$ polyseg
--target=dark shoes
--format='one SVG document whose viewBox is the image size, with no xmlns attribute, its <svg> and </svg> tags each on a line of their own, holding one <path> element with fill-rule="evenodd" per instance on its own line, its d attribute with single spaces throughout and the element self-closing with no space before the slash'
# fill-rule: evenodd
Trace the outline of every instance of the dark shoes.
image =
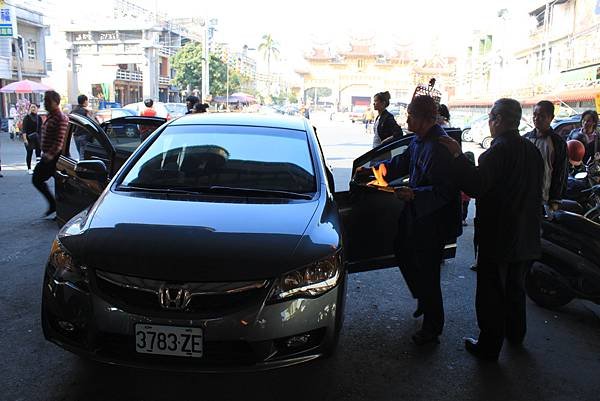
<svg viewBox="0 0 600 401">
<path fill-rule="evenodd" d="M 471 338 L 464 338 L 465 342 L 465 347 L 467 351 L 479 359 L 487 361 L 497 361 L 499 354 L 485 349 L 479 345 L 478 340 Z"/>
<path fill-rule="evenodd" d="M 422 330 L 417 331 L 412 337 L 413 342 L 418 346 L 422 346 L 431 343 L 439 344 L 439 342 L 438 335 Z"/>
<path fill-rule="evenodd" d="M 475 271 L 477 271 L 477 264 L 475 263 L 470 266 L 470 270 Z"/>
</svg>

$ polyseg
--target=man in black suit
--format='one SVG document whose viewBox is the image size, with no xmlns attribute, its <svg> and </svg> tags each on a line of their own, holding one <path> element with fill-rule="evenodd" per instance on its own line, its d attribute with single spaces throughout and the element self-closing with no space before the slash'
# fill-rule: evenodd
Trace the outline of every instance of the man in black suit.
<svg viewBox="0 0 600 401">
<path fill-rule="evenodd" d="M 541 154 L 532 142 L 520 136 L 518 129 L 522 112 L 519 102 L 513 99 L 501 99 L 496 101 L 489 115 L 489 128 L 494 139 L 491 148 L 482 154 L 477 168 L 465 158 L 456 142 L 450 139 L 440 138 L 454 156 L 454 179 L 465 193 L 476 199 L 475 233 L 479 243 L 477 270 L 476 310 L 480 332 L 479 339 L 465 338 L 465 347 L 469 352 L 482 359 L 497 360 L 505 338 L 514 345 L 521 345 L 526 332 L 525 275 L 533 260 L 537 259 L 541 254 L 540 238 L 542 187 L 544 168 Z"/>
</svg>

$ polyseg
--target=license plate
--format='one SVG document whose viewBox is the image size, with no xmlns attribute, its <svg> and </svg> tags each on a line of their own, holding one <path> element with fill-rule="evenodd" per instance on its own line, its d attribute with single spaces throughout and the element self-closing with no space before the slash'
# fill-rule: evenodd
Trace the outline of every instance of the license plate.
<svg viewBox="0 0 600 401">
<path fill-rule="evenodd" d="M 136 346 L 136 352 L 146 354 L 168 355 L 200 358 L 203 354 L 203 333 L 201 328 L 193 327 L 180 327 L 157 325 L 138 324 L 135 326 Z"/>
</svg>

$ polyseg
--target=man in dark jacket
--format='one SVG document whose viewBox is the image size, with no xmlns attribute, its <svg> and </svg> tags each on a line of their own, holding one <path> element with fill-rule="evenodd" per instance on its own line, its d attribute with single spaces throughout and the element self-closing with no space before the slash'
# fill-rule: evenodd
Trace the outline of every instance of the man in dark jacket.
<svg viewBox="0 0 600 401">
<path fill-rule="evenodd" d="M 453 165 L 454 178 L 464 192 L 476 199 L 475 234 L 478 240 L 476 310 L 480 332 L 479 339 L 465 338 L 465 346 L 468 351 L 482 359 L 497 360 L 505 337 L 512 343 L 518 345 L 523 342 L 526 331 L 526 313 L 524 284 L 526 272 L 532 261 L 541 256 L 540 237 L 542 190 L 544 167 L 540 153 L 530 141 L 520 136 L 518 129 L 522 112 L 520 104 L 515 99 L 501 99 L 496 101 L 489 115 L 489 128 L 494 139 L 490 148 L 480 156 L 478 168 L 474 166 L 462 155 L 459 144 L 452 140 L 440 139 L 455 157 Z"/>
<path fill-rule="evenodd" d="M 426 96 L 419 96 L 412 101 L 408 108 L 408 129 L 416 134 L 407 151 L 395 157 L 386 164 L 387 170 L 386 180 L 391 181 L 409 174 L 409 185 L 396 190 L 396 196 L 406 202 L 401 218 L 397 243 L 397 253 L 399 266 L 413 297 L 418 300 L 418 307 L 414 317 L 424 314 L 422 328 L 412 337 L 417 346 L 438 341 L 438 337 L 442 332 L 444 321 L 443 303 L 440 282 L 440 269 L 445 245 L 454 242 L 462 232 L 460 194 L 458 188 L 451 179 L 451 171 L 452 157 L 445 147 L 438 143 L 439 138 L 447 134 L 436 122 L 437 114 L 437 105 L 433 98 Z"/>
<path fill-rule="evenodd" d="M 81 160 L 83 158 L 83 154 L 85 150 L 86 145 L 93 139 L 85 129 L 78 127 L 76 127 L 73 133 L 74 139 L 79 156 Z M 91 116 L 87 108 L 89 104 L 88 97 L 82 94 L 77 97 L 78 105 L 73 108 L 70 114 L 76 114 L 87 117 Z"/>
<path fill-rule="evenodd" d="M 533 121 L 536 128 L 525 135 L 540 151 L 544 164 L 544 177 L 542 191 L 543 202 L 551 207 L 555 208 L 563 197 L 566 187 L 568 173 L 567 164 L 567 149 L 565 140 L 553 131 L 550 125 L 554 117 L 554 106 L 552 102 L 545 100 L 537 103 L 533 112 Z"/>
</svg>

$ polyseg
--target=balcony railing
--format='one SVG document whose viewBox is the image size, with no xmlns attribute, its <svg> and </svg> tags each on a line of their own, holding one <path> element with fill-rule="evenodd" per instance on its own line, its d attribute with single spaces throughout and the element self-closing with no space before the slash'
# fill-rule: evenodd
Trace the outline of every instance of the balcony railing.
<svg viewBox="0 0 600 401">
<path fill-rule="evenodd" d="M 116 80 L 133 81 L 139 82 L 143 81 L 143 74 L 140 72 L 130 71 L 118 69 L 116 75 Z"/>
<path fill-rule="evenodd" d="M 30 73 L 35 74 L 41 74 L 45 73 L 45 63 L 39 60 L 30 60 L 26 58 L 22 60 L 22 74 L 28 74 Z M 13 70 L 17 70 L 18 66 L 16 57 L 12 55 L 12 62 Z"/>
</svg>

